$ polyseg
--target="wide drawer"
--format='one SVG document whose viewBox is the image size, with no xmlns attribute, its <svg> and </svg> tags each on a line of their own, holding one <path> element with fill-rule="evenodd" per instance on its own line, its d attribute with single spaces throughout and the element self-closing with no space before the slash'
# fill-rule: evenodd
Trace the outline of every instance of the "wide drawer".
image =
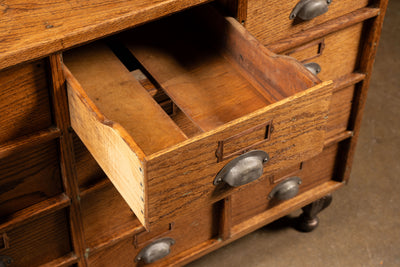
<svg viewBox="0 0 400 267">
<path fill-rule="evenodd" d="M 332 87 L 331 81 L 322 83 L 294 59 L 273 54 L 249 35 L 241 25 L 232 18 L 225 19 L 209 7 L 206 6 L 143 26 L 113 39 L 111 47 L 118 57 L 103 43 L 97 43 L 64 53 L 64 71 L 66 75 L 71 123 L 72 127 L 142 223 L 147 228 L 157 222 L 170 220 L 181 213 L 215 202 L 236 189 L 223 183 L 215 186 L 214 181 L 217 174 L 229 161 L 250 150 L 262 150 L 269 154 L 269 161 L 261 163 L 262 177 L 312 157 L 322 151 Z M 159 90 L 164 92 L 173 104 L 172 112 L 168 115 L 129 70 L 131 65 L 138 65 Z"/>
</svg>

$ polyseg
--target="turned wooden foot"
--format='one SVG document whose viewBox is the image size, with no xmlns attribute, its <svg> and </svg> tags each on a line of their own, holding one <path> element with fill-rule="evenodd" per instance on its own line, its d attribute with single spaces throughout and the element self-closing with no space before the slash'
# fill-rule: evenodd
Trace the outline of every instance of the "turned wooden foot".
<svg viewBox="0 0 400 267">
<path fill-rule="evenodd" d="M 296 225 L 296 229 L 300 231 L 306 232 L 310 232 L 314 230 L 318 225 L 319 223 L 319 219 L 317 216 L 317 214 L 329 206 L 332 201 L 332 195 L 330 194 L 302 208 L 303 212 L 297 219 Z"/>
</svg>

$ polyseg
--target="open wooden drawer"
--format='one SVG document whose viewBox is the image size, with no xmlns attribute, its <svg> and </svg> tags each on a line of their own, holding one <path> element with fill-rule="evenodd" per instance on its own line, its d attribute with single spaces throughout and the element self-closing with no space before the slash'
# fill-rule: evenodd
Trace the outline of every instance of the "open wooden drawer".
<svg viewBox="0 0 400 267">
<path fill-rule="evenodd" d="M 135 29 L 115 37 L 112 42 L 119 42 L 119 52 L 125 49 L 125 56 L 119 59 L 106 44 L 99 42 L 64 53 L 64 70 L 67 82 L 71 125 L 131 208 L 146 228 L 160 221 L 167 221 L 187 211 L 196 209 L 229 195 L 235 188 L 222 182 L 214 186 L 215 177 L 227 163 L 250 150 L 263 150 L 270 156 L 255 164 L 261 168 L 255 169 L 251 166 L 242 172 L 255 174 L 262 179 L 267 175 L 312 157 L 322 151 L 328 110 L 331 94 L 331 82 L 322 83 L 300 64 L 291 58 L 275 55 L 260 44 L 234 18 L 223 18 L 207 5 Z M 173 112 L 168 115 L 140 81 L 151 81 L 163 97 L 173 102 Z M 135 58 L 148 79 L 137 78 L 122 64 L 129 58 Z"/>
</svg>

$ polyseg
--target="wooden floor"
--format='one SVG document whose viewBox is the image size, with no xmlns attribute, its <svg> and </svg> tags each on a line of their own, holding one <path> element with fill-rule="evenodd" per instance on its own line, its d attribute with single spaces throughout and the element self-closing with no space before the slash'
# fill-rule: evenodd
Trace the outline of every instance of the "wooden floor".
<svg viewBox="0 0 400 267">
<path fill-rule="evenodd" d="M 399 49 L 400 37 L 399 29 L 400 21 L 400 1 L 390 1 L 385 20 L 380 44 L 374 69 L 356 154 L 349 185 L 334 193 L 332 205 L 320 214 L 320 225 L 315 232 L 305 234 L 296 231 L 289 226 L 290 220 L 285 219 L 261 229 L 188 265 L 189 267 L 252 266 L 375 266 L 400 266 L 400 185 L 398 176 L 400 172 L 400 164 L 398 160 L 400 156 L 400 80 L 399 76 L 400 62 L 400 53 Z"/>
</svg>

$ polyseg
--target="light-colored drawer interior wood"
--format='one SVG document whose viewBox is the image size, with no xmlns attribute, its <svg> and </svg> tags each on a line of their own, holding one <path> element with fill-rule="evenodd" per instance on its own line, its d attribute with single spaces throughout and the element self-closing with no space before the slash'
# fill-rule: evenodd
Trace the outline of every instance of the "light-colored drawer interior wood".
<svg viewBox="0 0 400 267">
<path fill-rule="evenodd" d="M 356 1 L 352 0 L 333 0 L 329 6 L 326 13 L 308 21 L 303 21 L 300 19 L 290 20 L 289 17 L 293 9 L 300 0 L 277 1 L 279 0 L 266 1 L 264 0 L 248 0 L 247 17 L 245 23 L 247 30 L 257 38 L 262 44 L 267 45 L 284 38 L 290 35 L 312 27 L 327 21 L 349 13 L 368 5 L 369 1 L 365 0 Z"/>
<path fill-rule="evenodd" d="M 238 22 L 231 18 L 225 19 L 207 6 L 190 12 L 181 14 L 133 30 L 116 37 L 112 41 L 125 49 L 125 55 L 116 55 L 114 49 L 101 42 L 72 50 L 64 54 L 64 70 L 67 80 L 71 124 L 77 134 L 141 222 L 147 227 L 163 220 L 167 221 L 184 211 L 216 202 L 235 189 L 225 186 L 214 186 L 213 181 L 216 175 L 231 157 L 217 157 L 221 142 L 225 142 L 224 150 L 233 157 L 252 149 L 261 149 L 270 154 L 270 160 L 264 167 L 265 174 L 270 174 L 314 156 L 322 151 L 332 86 L 330 81 L 322 83 L 299 63 L 291 58 L 274 55 L 254 39 Z M 145 80 L 151 81 L 156 90 L 162 90 L 172 104 L 172 112 L 166 111 L 166 106 L 157 102 L 157 97 Z M 135 61 L 142 74 L 135 72 L 126 67 L 129 60 Z M 250 134 L 255 143 L 249 143 L 244 137 Z M 197 131 L 188 130 L 189 123 Z M 148 78 L 141 78 L 143 73 Z"/>
</svg>

